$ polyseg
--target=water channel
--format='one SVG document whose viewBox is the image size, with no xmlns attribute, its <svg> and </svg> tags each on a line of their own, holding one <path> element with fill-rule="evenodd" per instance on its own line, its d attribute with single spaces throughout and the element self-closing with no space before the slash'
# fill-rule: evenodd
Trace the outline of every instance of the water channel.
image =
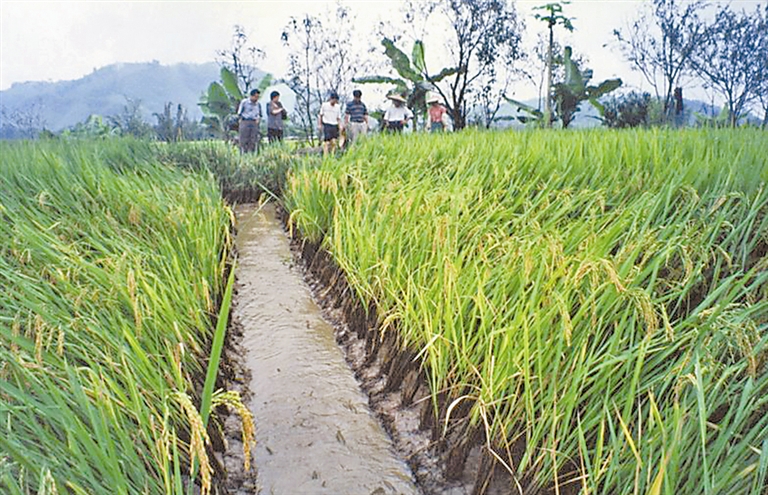
<svg viewBox="0 0 768 495">
<path fill-rule="evenodd" d="M 242 324 L 245 365 L 251 377 L 248 406 L 254 416 L 256 428 L 256 444 L 253 456 L 258 473 L 259 493 L 273 495 L 358 495 L 419 494 L 409 468 L 395 453 L 390 439 L 368 407 L 368 398 L 360 389 L 335 340 L 333 327 L 324 319 L 304 280 L 301 267 L 295 263 L 288 240 L 271 204 L 260 207 L 249 205 L 237 207 L 238 297 L 232 316 Z"/>
</svg>

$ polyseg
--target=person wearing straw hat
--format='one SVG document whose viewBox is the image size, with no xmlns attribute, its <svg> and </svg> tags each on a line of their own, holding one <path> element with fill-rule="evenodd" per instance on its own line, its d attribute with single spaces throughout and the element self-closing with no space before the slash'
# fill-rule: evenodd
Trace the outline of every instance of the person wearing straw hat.
<svg viewBox="0 0 768 495">
<path fill-rule="evenodd" d="M 446 130 L 445 120 L 446 116 L 446 110 L 444 106 L 439 103 L 439 98 L 433 94 L 427 98 L 428 110 L 428 123 L 430 132 L 442 132 Z"/>
<path fill-rule="evenodd" d="M 403 128 L 407 124 L 408 120 L 413 119 L 413 112 L 405 105 L 406 101 L 402 95 L 394 93 L 387 96 L 392 102 L 392 106 L 386 110 L 383 118 L 385 129 L 391 132 L 398 133 L 402 132 Z"/>
</svg>

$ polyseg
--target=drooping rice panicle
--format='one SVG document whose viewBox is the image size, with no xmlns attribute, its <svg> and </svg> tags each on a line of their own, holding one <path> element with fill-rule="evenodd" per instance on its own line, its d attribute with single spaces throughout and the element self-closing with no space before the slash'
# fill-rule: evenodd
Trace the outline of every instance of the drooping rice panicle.
<svg viewBox="0 0 768 495">
<path fill-rule="evenodd" d="M 484 418 L 494 448 L 518 477 L 541 487 L 577 483 L 584 493 L 757 494 L 765 490 L 768 459 L 768 198 L 768 140 L 760 130 L 652 130 L 632 131 L 517 132 L 489 133 L 466 131 L 452 136 L 395 136 L 367 140 L 338 160 L 325 160 L 321 167 L 297 171 L 289 177 L 286 198 L 293 228 L 328 249 L 365 306 L 375 302 L 385 331 L 396 331 L 400 342 L 415 351 L 426 367 L 435 401 L 445 393 L 444 407 L 467 395 L 474 403 L 467 420 L 480 424 Z"/>
</svg>

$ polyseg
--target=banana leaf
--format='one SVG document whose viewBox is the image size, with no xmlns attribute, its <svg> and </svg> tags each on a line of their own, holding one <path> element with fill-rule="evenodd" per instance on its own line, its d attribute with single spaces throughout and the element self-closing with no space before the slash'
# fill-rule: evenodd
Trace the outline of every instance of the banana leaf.
<svg viewBox="0 0 768 495">
<path fill-rule="evenodd" d="M 234 73 L 226 67 L 222 67 L 220 73 L 220 77 L 222 82 L 223 88 L 226 92 L 230 96 L 238 101 L 242 100 L 245 97 L 239 87 L 237 79 Z"/>
<path fill-rule="evenodd" d="M 413 45 L 412 54 L 411 60 L 416 70 L 420 72 L 420 73 L 424 73 L 426 69 L 425 61 L 424 48 L 424 43 L 420 40 L 416 40 Z"/>
<path fill-rule="evenodd" d="M 400 76 L 407 80 L 415 82 L 421 80 L 422 76 L 412 68 L 407 55 L 394 45 L 394 42 L 384 37 L 382 44 L 385 48 L 385 53 L 392 62 L 393 66 Z"/>
</svg>

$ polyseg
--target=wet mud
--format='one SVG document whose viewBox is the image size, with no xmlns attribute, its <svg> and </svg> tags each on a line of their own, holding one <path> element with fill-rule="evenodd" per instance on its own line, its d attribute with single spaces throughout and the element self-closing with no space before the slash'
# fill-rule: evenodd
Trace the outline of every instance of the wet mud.
<svg viewBox="0 0 768 495">
<path fill-rule="evenodd" d="M 238 390 L 253 415 L 256 428 L 252 459 L 255 469 L 244 473 L 239 421 L 235 415 L 226 416 L 224 431 L 228 446 L 220 460 L 227 470 L 227 491 L 232 494 L 292 494 L 377 495 L 422 493 L 415 483 L 409 465 L 399 457 L 389 436 L 369 407 L 369 399 L 354 376 L 336 339 L 337 331 L 314 300 L 310 286 L 306 283 L 304 267 L 291 250 L 291 245 L 272 204 L 261 208 L 250 205 L 237 208 L 236 248 L 238 253 L 237 279 L 227 351 L 230 381 L 228 388 Z"/>
</svg>

